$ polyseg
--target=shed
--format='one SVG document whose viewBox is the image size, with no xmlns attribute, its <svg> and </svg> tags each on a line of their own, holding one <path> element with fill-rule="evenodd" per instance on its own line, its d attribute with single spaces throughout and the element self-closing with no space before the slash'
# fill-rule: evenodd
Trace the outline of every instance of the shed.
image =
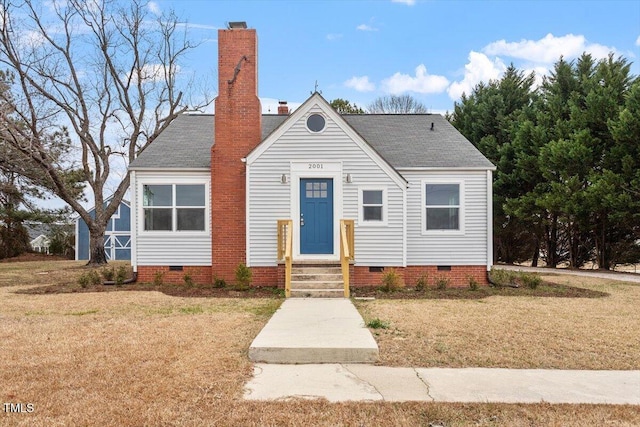
<svg viewBox="0 0 640 427">
<path fill-rule="evenodd" d="M 105 251 L 107 260 L 131 260 L 131 213 L 129 201 L 123 200 L 108 222 L 104 237 L 105 247 Z M 75 260 L 89 260 L 89 250 L 90 242 L 88 225 L 79 216 L 76 220 L 76 242 L 75 246 L 76 250 L 75 255 Z M 93 217 L 95 214 L 95 207 L 88 212 Z"/>
</svg>

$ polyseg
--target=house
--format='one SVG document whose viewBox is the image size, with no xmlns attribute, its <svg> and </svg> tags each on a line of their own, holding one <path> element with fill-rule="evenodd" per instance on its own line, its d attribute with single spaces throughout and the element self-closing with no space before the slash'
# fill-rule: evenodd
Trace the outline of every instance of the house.
<svg viewBox="0 0 640 427">
<path fill-rule="evenodd" d="M 485 285 L 492 260 L 492 172 L 496 168 L 441 115 L 339 115 L 317 91 L 290 115 L 286 106 L 281 104 L 277 115 L 262 115 L 257 92 L 257 33 L 242 23 L 231 23 L 229 29 L 219 31 L 219 94 L 215 101 L 215 115 L 186 114 L 179 117 L 130 165 L 133 251 L 131 261 L 140 281 L 151 281 L 159 271 L 166 282 L 182 283 L 186 273 L 196 282 L 210 283 L 216 277 L 234 283 L 234 271 L 241 262 L 251 268 L 255 285 L 282 285 L 289 282 L 292 264 L 342 265 L 343 280 L 352 286 L 379 284 L 385 269 L 393 268 L 411 285 L 422 275 L 449 278 L 451 285 L 467 285 L 471 276 Z"/>
<path fill-rule="evenodd" d="M 35 252 L 49 254 L 49 250 L 51 243 L 50 239 L 44 234 L 41 234 L 36 237 L 30 241 L 30 245 L 31 249 Z"/>
<path fill-rule="evenodd" d="M 131 209 L 130 204 L 127 200 L 123 200 L 116 211 L 109 220 L 105 233 L 104 240 L 105 251 L 107 260 L 131 260 Z M 75 247 L 75 260 L 89 260 L 90 246 L 90 236 L 88 227 L 85 221 L 78 217 L 75 221 L 75 234 L 76 238 Z M 95 214 L 95 207 L 88 212 L 93 218 Z M 109 203 L 109 199 L 104 203 Z"/>
<path fill-rule="evenodd" d="M 31 251 L 48 254 L 51 242 L 49 235 L 51 231 L 49 226 L 41 223 L 26 221 L 23 224 L 24 228 L 28 234 L 30 243 Z"/>
</svg>

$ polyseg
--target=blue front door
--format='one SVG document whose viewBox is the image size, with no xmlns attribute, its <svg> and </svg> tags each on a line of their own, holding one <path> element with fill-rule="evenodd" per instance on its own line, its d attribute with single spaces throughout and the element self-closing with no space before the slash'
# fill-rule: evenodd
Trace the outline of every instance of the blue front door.
<svg viewBox="0 0 640 427">
<path fill-rule="evenodd" d="M 333 179 L 318 178 L 320 179 L 300 179 L 300 254 L 333 254 Z"/>
</svg>

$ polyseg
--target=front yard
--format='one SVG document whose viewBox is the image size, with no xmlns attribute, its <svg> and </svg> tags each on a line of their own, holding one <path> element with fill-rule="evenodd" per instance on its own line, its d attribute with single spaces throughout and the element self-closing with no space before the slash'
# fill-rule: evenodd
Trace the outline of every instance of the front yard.
<svg viewBox="0 0 640 427">
<path fill-rule="evenodd" d="M 380 347 L 381 364 L 389 366 L 488 367 L 568 369 L 604 369 L 623 370 L 640 369 L 640 284 L 625 284 L 613 281 L 573 276 L 548 275 L 543 280 L 605 293 L 609 296 L 590 298 L 554 298 L 519 296 L 495 296 L 477 299 L 378 300 L 356 303 L 366 322 L 377 318 L 389 326 L 372 331 Z"/>
<path fill-rule="evenodd" d="M 85 269 L 76 262 L 0 263 L 0 361 L 0 400 L 4 403 L 33 403 L 33 412 L 0 414 L 1 425 L 260 425 L 427 425 L 438 422 L 444 425 L 640 425 L 640 412 L 637 407 L 600 405 L 393 403 L 355 403 L 333 404 L 323 401 L 259 402 L 242 401 L 243 386 L 253 370 L 247 356 L 249 344 L 281 302 L 281 298 L 195 298 L 170 296 L 156 291 L 99 292 L 43 295 L 14 293 L 19 289 L 63 283 L 72 284 Z M 491 297 L 473 300 L 380 300 L 356 303 L 366 319 L 378 318 L 389 323 L 389 329 L 376 329 L 383 364 L 397 366 L 479 366 L 608 369 L 639 369 L 640 286 L 562 277 L 548 278 L 610 293 L 610 297 L 588 298 Z"/>
</svg>

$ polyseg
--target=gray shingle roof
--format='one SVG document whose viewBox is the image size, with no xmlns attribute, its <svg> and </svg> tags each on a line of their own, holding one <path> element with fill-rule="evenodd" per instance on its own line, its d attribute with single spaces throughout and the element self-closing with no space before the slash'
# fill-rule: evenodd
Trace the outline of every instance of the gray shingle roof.
<svg viewBox="0 0 640 427">
<path fill-rule="evenodd" d="M 493 168 L 492 164 L 441 115 L 428 114 L 410 115 L 388 115 L 366 114 L 364 115 L 343 115 L 346 122 L 357 132 L 388 162 L 396 169 L 411 168 Z M 162 168 L 210 168 L 210 149 L 214 141 L 214 115 L 200 114 L 178 116 L 172 123 L 129 167 L 133 169 Z M 288 116 L 262 115 L 262 135 L 263 139 L 275 130 Z M 430 130 L 432 122 L 435 130 Z"/>
<path fill-rule="evenodd" d="M 384 158 L 396 169 L 411 168 L 430 168 L 434 167 L 457 168 L 493 168 L 493 166 L 469 141 L 442 116 L 437 114 L 411 114 L 407 115 L 391 114 L 364 114 L 362 115 L 343 115 L 344 119 Z M 430 129 L 433 122 L 433 130 Z"/>
</svg>

